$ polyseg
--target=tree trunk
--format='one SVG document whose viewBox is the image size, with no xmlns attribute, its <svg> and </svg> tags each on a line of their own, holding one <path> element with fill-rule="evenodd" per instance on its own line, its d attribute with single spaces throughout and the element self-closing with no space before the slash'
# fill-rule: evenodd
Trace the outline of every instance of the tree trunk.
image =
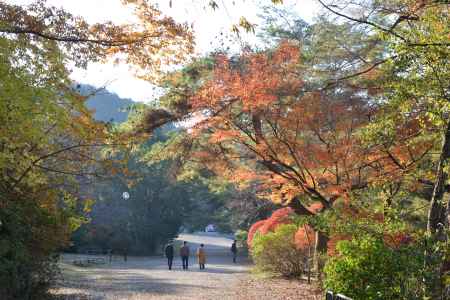
<svg viewBox="0 0 450 300">
<path fill-rule="evenodd" d="M 292 208 L 297 215 L 310 216 L 315 215 L 305 207 L 300 201 L 297 197 L 294 197 L 288 204 L 289 207 Z"/>
<path fill-rule="evenodd" d="M 448 175 L 445 170 L 450 160 L 450 122 L 448 122 L 442 143 L 442 147 L 438 163 L 437 173 L 430 205 L 427 222 L 427 231 L 431 239 L 431 243 L 448 240 L 448 238 L 445 234 L 445 228 L 448 229 L 449 223 L 450 201 L 444 204 L 445 185 Z M 425 266 L 428 272 L 435 272 L 439 275 L 435 279 L 427 283 L 427 287 L 431 289 L 433 299 L 440 299 L 442 295 L 442 276 L 443 264 L 433 267 L 432 259 L 433 249 L 426 249 L 425 258 Z"/>
<path fill-rule="evenodd" d="M 443 201 L 445 190 L 445 182 L 447 178 L 447 175 L 444 169 L 447 165 L 450 158 L 450 122 L 448 122 L 446 131 L 444 137 L 440 157 L 438 162 L 438 166 L 436 180 L 434 185 L 433 192 L 428 215 L 427 226 L 427 230 L 429 234 L 433 235 L 440 231 L 442 226 L 448 226 L 448 213 L 450 209 L 449 204 L 445 205 Z M 439 225 L 440 222 L 443 225 Z"/>
<path fill-rule="evenodd" d="M 321 258 L 322 254 L 326 253 L 327 248 L 327 244 L 329 239 L 326 235 L 320 232 L 316 232 L 315 240 L 314 255 L 314 269 L 316 270 L 318 279 L 320 282 L 322 273 L 323 266 L 323 262 Z"/>
<path fill-rule="evenodd" d="M 327 249 L 327 243 L 329 239 L 326 235 L 320 232 L 316 231 L 315 235 L 314 254 L 313 261 L 314 269 L 317 273 L 319 281 L 321 276 L 323 266 L 321 260 L 321 255 L 325 253 Z M 296 214 L 300 215 L 311 216 L 315 214 L 308 210 L 300 201 L 296 196 L 289 202 L 288 206 L 294 210 Z"/>
</svg>

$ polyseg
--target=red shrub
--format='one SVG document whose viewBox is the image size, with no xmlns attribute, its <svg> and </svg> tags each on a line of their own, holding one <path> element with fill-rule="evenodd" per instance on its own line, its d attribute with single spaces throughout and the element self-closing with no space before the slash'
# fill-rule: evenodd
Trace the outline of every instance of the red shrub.
<svg viewBox="0 0 450 300">
<path fill-rule="evenodd" d="M 289 208 L 290 207 L 286 207 L 277 210 L 272 213 L 271 217 L 266 220 L 264 224 L 260 229 L 261 234 L 267 234 L 268 232 L 272 232 L 279 226 L 283 224 L 288 224 L 292 222 L 289 217 L 294 213 L 293 209 Z"/>
<path fill-rule="evenodd" d="M 284 218 L 289 216 L 294 213 L 293 209 L 289 207 L 283 207 L 285 208 L 278 209 L 273 212 L 270 218 L 276 218 L 274 219 Z"/>
<path fill-rule="evenodd" d="M 248 246 L 250 249 L 252 245 L 252 241 L 255 235 L 264 224 L 266 220 L 262 220 L 255 222 L 250 228 L 248 232 L 247 241 Z"/>
</svg>

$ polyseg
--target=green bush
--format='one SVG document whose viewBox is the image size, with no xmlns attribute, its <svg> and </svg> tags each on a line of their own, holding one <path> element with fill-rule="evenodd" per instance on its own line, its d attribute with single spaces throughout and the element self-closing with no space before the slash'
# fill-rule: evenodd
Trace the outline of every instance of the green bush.
<svg viewBox="0 0 450 300">
<path fill-rule="evenodd" d="M 386 246 L 382 236 L 377 237 L 365 235 L 354 239 L 350 241 L 342 241 L 338 243 L 337 248 L 340 255 L 329 259 L 324 270 L 325 276 L 324 285 L 326 289 L 343 294 L 356 300 L 360 299 L 368 300 L 375 299 L 380 300 L 417 299 L 421 299 L 421 272 L 423 264 L 423 251 L 415 245 L 404 246 L 395 249 Z"/>
<path fill-rule="evenodd" d="M 59 244 L 64 242 L 63 237 L 66 231 L 64 217 L 50 214 L 45 209 L 38 207 L 25 199 L 19 199 L 23 201 L 10 202 L 7 207 L 0 210 L 0 219 L 3 223 L 0 227 L 0 299 L 4 300 L 15 299 L 44 299 L 58 272 L 57 263 L 58 256 L 54 254 L 57 250 Z"/>
<path fill-rule="evenodd" d="M 239 247 L 243 248 L 247 248 L 247 238 L 248 232 L 243 230 L 237 230 L 235 234 L 235 238 Z"/>
<path fill-rule="evenodd" d="M 302 251 L 296 249 L 294 242 L 294 235 L 298 229 L 296 225 L 292 224 L 286 224 L 284 225 L 280 225 L 274 232 L 270 232 L 264 235 L 257 233 L 253 240 L 251 254 L 257 268 L 258 269 L 264 272 L 268 272 L 288 277 L 296 277 L 302 275 L 305 269 L 305 263 L 306 257 Z"/>
</svg>

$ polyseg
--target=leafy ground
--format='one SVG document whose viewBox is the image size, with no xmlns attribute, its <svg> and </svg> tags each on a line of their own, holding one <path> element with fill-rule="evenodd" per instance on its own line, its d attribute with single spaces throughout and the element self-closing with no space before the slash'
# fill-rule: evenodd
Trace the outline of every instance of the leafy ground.
<svg viewBox="0 0 450 300">
<path fill-rule="evenodd" d="M 186 235 L 179 237 L 188 241 L 192 249 L 196 248 L 195 244 L 200 241 L 205 243 L 207 251 L 210 250 L 205 270 L 199 271 L 195 258 L 191 257 L 191 268 L 187 271 L 182 271 L 180 259 L 176 258 L 174 262 L 174 267 L 172 271 L 167 270 L 163 257 L 130 257 L 126 263 L 120 257 L 116 257 L 112 263 L 93 267 L 75 267 L 70 262 L 80 257 L 75 255 L 65 255 L 62 260 L 62 279 L 53 292 L 59 299 L 82 300 L 110 300 L 129 299 L 133 300 L 162 299 L 302 299 L 321 299 L 319 292 L 314 292 L 312 287 L 302 282 L 279 279 L 255 279 L 249 272 L 251 265 L 242 258 L 238 264 L 233 264 L 228 253 L 228 245 L 232 241 L 220 236 Z"/>
</svg>

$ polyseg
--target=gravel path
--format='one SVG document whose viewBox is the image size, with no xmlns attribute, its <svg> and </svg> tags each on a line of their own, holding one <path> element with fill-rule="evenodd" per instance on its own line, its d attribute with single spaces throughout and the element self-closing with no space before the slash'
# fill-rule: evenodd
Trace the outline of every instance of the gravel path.
<svg viewBox="0 0 450 300">
<path fill-rule="evenodd" d="M 64 255 L 61 263 L 62 271 L 62 279 L 58 285 L 53 291 L 61 300 L 117 300 L 127 299 L 136 300 L 159 299 L 218 299 L 222 300 L 231 299 L 320 299 L 313 296 L 307 296 L 311 287 L 299 286 L 299 282 L 282 281 L 281 286 L 284 291 L 290 290 L 290 294 L 298 290 L 292 298 L 285 293 L 280 294 L 276 291 L 281 282 L 269 281 L 255 281 L 249 273 L 251 265 L 242 259 L 238 264 L 232 264 L 228 249 L 231 241 L 228 237 L 209 235 L 181 235 L 179 239 L 188 241 L 193 253 L 197 243 L 204 243 L 207 253 L 207 262 L 205 270 L 199 270 L 194 257 L 189 258 L 191 267 L 188 271 L 183 271 L 179 257 L 175 257 L 172 271 L 167 270 L 166 261 L 163 257 L 129 257 L 126 263 L 119 257 L 109 264 L 87 267 L 76 267 L 70 262 L 81 257 L 74 255 Z"/>
</svg>

